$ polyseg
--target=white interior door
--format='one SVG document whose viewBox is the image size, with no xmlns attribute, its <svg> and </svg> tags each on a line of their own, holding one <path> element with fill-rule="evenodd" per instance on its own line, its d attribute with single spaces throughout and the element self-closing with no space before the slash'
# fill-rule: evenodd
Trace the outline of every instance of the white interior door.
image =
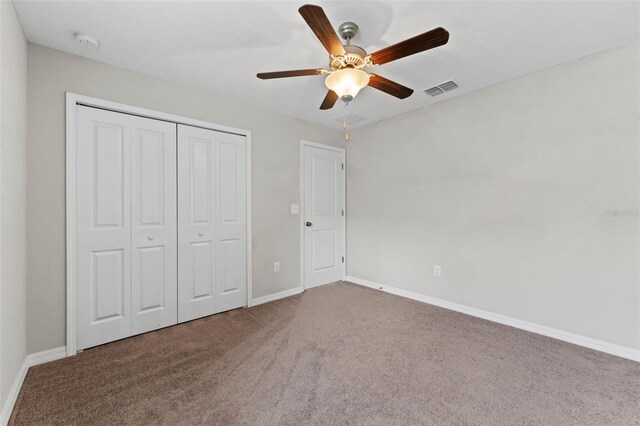
<svg viewBox="0 0 640 426">
<path fill-rule="evenodd" d="M 344 275 L 343 218 L 344 210 L 343 199 L 344 183 L 343 152 L 314 146 L 304 145 L 304 248 L 305 288 L 334 282 L 342 279 Z"/>
<path fill-rule="evenodd" d="M 89 107 L 77 106 L 76 171 L 77 227 L 77 336 L 79 350 L 172 324 L 177 322 L 176 294 L 177 290 L 176 257 L 177 238 L 176 231 L 175 158 L 176 140 L 174 124 Z"/>
<path fill-rule="evenodd" d="M 183 125 L 178 125 L 178 270 L 180 286 L 178 296 L 178 318 L 181 322 L 246 305 L 246 166 L 246 137 Z"/>
<path fill-rule="evenodd" d="M 176 181 L 176 124 L 156 120 L 132 117 L 131 182 L 132 236 L 132 334 L 142 333 L 177 323 L 177 204 Z"/>
</svg>

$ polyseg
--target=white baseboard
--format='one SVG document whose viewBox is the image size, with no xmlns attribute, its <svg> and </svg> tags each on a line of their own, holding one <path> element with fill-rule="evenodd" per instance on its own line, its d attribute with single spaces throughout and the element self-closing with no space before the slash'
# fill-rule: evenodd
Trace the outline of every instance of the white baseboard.
<svg viewBox="0 0 640 426">
<path fill-rule="evenodd" d="M 7 425 L 11 416 L 12 411 L 29 368 L 28 362 L 26 358 L 25 358 L 11 387 L 8 395 L 0 414 L 0 425 L 5 426 Z"/>
<path fill-rule="evenodd" d="M 41 364 L 60 359 L 66 357 L 66 347 L 60 347 L 28 355 L 23 362 L 20 368 L 0 413 L 0 425 L 5 426 L 7 425 L 14 407 L 16 401 L 28 371 L 30 367 Z"/>
<path fill-rule="evenodd" d="M 66 346 L 60 346 L 62 347 L 55 348 L 32 354 L 27 356 L 27 362 L 29 367 L 34 366 L 61 359 L 66 357 Z"/>
<path fill-rule="evenodd" d="M 392 294 L 448 309 L 531 332 L 617 356 L 640 362 L 640 350 L 626 347 L 575 334 L 561 330 L 525 321 L 440 299 L 362 279 L 346 275 L 345 281 L 386 292 Z"/>
<path fill-rule="evenodd" d="M 294 288 L 258 298 L 254 298 L 249 306 L 250 307 L 273 301 L 287 297 L 299 294 L 303 292 L 303 288 L 301 287 Z"/>
</svg>

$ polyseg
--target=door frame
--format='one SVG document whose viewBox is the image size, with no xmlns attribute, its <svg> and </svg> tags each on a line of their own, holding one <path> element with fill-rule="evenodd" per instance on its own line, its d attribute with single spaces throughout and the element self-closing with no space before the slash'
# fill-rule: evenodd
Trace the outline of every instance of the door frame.
<svg viewBox="0 0 640 426">
<path fill-rule="evenodd" d="M 329 145 L 312 142 L 307 140 L 301 139 L 300 150 L 300 218 L 299 222 L 300 230 L 300 273 L 301 281 L 300 288 L 302 292 L 306 289 L 305 262 L 305 147 L 311 147 L 323 149 L 340 153 L 342 164 L 344 164 L 342 188 L 342 203 L 344 211 L 344 216 L 342 216 L 342 230 L 343 228 L 342 242 L 344 261 L 342 264 L 342 274 L 341 279 L 344 280 L 346 273 L 347 256 L 346 253 L 346 219 L 347 215 L 346 198 L 346 149 Z"/>
<path fill-rule="evenodd" d="M 247 282 L 247 297 L 246 306 L 250 306 L 252 298 L 252 235 L 251 180 L 251 131 L 239 129 L 208 122 L 119 103 L 69 92 L 66 92 L 66 164 L 65 168 L 66 180 L 66 357 L 72 356 L 77 353 L 77 326 L 76 311 L 77 307 L 76 280 L 77 231 L 76 226 L 76 133 L 77 109 L 78 105 L 93 107 L 136 116 L 234 134 L 246 137 L 246 157 L 247 165 L 246 169 L 247 191 L 246 195 L 247 217 L 247 260 L 246 264 Z"/>
</svg>

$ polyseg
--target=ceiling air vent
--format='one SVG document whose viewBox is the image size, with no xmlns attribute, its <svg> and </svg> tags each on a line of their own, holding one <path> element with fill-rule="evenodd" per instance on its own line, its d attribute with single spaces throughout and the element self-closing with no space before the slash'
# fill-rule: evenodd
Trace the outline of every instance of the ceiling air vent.
<svg viewBox="0 0 640 426">
<path fill-rule="evenodd" d="M 456 83 L 452 81 L 448 81 L 437 86 L 435 86 L 426 90 L 425 91 L 425 92 L 433 97 L 453 90 L 459 87 Z"/>
<path fill-rule="evenodd" d="M 359 122 L 366 120 L 368 118 L 360 116 L 353 113 L 348 113 L 350 114 L 340 116 L 335 118 L 334 120 L 342 124 L 345 120 L 348 125 L 352 125 Z"/>
<path fill-rule="evenodd" d="M 432 96 L 436 96 L 441 94 L 445 92 L 444 91 L 438 87 L 436 86 L 429 89 L 425 90 L 426 93 Z"/>
<path fill-rule="evenodd" d="M 443 91 L 448 92 L 455 89 L 459 87 L 455 82 L 451 81 L 439 85 L 439 86 Z"/>
</svg>

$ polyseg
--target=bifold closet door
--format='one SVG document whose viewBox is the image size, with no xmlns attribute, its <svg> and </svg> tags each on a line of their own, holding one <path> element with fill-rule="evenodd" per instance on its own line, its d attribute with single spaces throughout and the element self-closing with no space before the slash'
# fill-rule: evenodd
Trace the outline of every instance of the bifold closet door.
<svg viewBox="0 0 640 426">
<path fill-rule="evenodd" d="M 246 273 L 246 229 L 247 225 L 246 210 L 246 137 L 182 125 L 178 125 L 178 266 L 179 276 L 178 305 L 178 320 L 182 322 L 246 305 L 247 278 Z"/>
<path fill-rule="evenodd" d="M 78 350 L 176 323 L 177 319 L 176 222 L 176 124 L 137 117 L 78 105 L 76 135 L 76 236 L 77 336 Z"/>
<path fill-rule="evenodd" d="M 132 222 L 132 334 L 142 333 L 177 323 L 177 168 L 176 124 L 155 120 L 133 117 L 131 196 Z"/>
</svg>

